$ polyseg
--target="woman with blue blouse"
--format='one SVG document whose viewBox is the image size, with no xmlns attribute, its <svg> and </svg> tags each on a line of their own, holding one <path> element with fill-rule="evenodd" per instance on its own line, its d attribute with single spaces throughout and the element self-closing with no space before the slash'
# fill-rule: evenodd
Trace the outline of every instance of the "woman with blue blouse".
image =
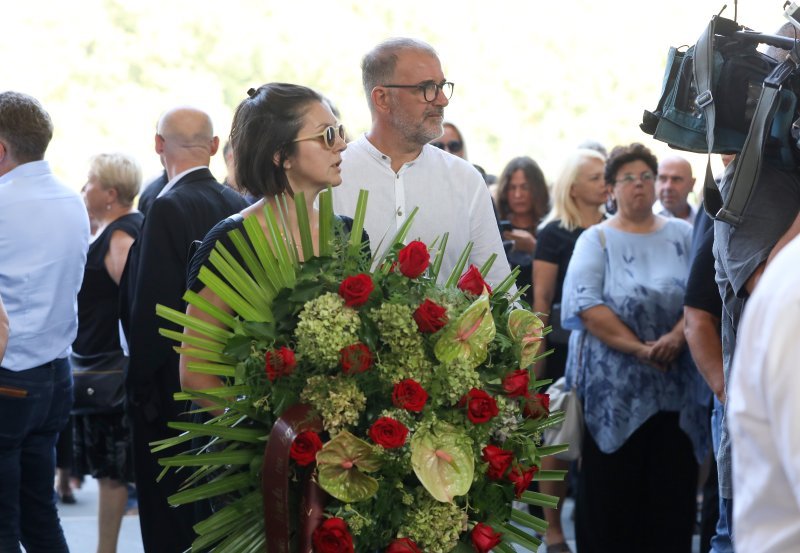
<svg viewBox="0 0 800 553">
<path fill-rule="evenodd" d="M 703 459 L 708 445 L 707 408 L 710 392 L 693 364 L 683 336 L 682 307 L 690 260 L 691 226 L 684 221 L 653 214 L 657 160 L 641 143 L 613 149 L 605 167 L 605 178 L 617 203 L 618 212 L 608 220 L 585 231 L 578 240 L 565 278 L 562 303 L 562 325 L 572 330 L 566 370 L 568 383 L 576 388 L 584 406 L 585 427 L 581 469 L 576 502 L 576 539 L 579 552 L 642 552 L 689 553 L 695 517 L 698 462 Z"/>
</svg>

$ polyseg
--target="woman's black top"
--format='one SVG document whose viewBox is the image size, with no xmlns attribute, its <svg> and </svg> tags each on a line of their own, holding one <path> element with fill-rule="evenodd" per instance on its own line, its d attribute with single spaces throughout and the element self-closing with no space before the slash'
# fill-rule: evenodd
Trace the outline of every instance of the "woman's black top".
<svg viewBox="0 0 800 553">
<path fill-rule="evenodd" d="M 136 240 L 141 229 L 144 218 L 143 214 L 137 211 L 123 216 L 110 223 L 89 246 L 82 285 L 78 295 L 78 333 L 72 347 L 75 352 L 81 355 L 90 355 L 120 350 L 119 333 L 119 287 L 110 276 L 105 265 L 105 258 L 109 249 L 113 233 L 118 230 L 124 232 Z"/>
<path fill-rule="evenodd" d="M 542 228 L 538 234 L 534 260 L 538 260 L 556 264 L 558 268 L 556 283 L 553 299 L 554 305 L 561 302 L 563 285 L 568 266 L 577 240 L 580 234 L 586 229 L 579 227 L 571 231 L 561 227 L 561 220 L 553 220 Z"/>
</svg>

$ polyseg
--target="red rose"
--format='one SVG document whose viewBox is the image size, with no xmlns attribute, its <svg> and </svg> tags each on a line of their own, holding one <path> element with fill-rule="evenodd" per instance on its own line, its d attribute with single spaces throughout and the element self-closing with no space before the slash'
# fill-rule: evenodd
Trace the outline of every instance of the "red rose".
<svg viewBox="0 0 800 553">
<path fill-rule="evenodd" d="M 339 288 L 339 295 L 345 300 L 345 304 L 350 307 L 357 307 L 363 304 L 368 300 L 370 295 L 374 288 L 373 282 L 370 276 L 364 273 L 345 278 Z"/>
<path fill-rule="evenodd" d="M 318 433 L 311 431 L 305 431 L 296 436 L 290 448 L 290 456 L 299 466 L 306 466 L 314 462 L 316 458 L 316 454 L 322 447 L 322 443 Z"/>
<path fill-rule="evenodd" d="M 427 246 L 422 241 L 413 241 L 398 252 L 398 260 L 400 272 L 407 277 L 413 279 L 421 275 L 429 265 L 430 261 L 430 257 Z"/>
<path fill-rule="evenodd" d="M 530 375 L 528 371 L 523 369 L 519 369 L 512 372 L 505 376 L 502 383 L 503 388 L 508 397 L 526 397 L 528 394 L 528 388 L 530 379 Z"/>
<path fill-rule="evenodd" d="M 547 418 L 549 415 L 549 409 L 550 399 L 549 394 L 541 393 L 537 393 L 532 397 L 527 398 L 523 410 L 523 415 L 527 418 L 537 420 Z"/>
<path fill-rule="evenodd" d="M 423 303 L 415 310 L 413 317 L 418 326 L 419 330 L 426 333 L 435 333 L 448 323 L 448 319 L 445 308 L 426 298 Z"/>
<path fill-rule="evenodd" d="M 353 539 L 348 529 L 347 523 L 341 518 L 334 517 L 326 520 L 318 527 L 313 532 L 312 539 L 315 553 L 354 553 Z"/>
<path fill-rule="evenodd" d="M 508 479 L 514 484 L 516 498 L 519 498 L 525 490 L 527 490 L 534 476 L 538 470 L 538 467 L 534 466 L 529 467 L 528 469 L 522 470 L 520 466 L 515 466 L 508 475 Z"/>
<path fill-rule="evenodd" d="M 502 535 L 494 531 L 491 526 L 483 523 L 478 523 L 474 528 L 471 534 L 471 539 L 474 549 L 479 553 L 487 553 L 494 547 L 501 543 L 502 539 Z"/>
<path fill-rule="evenodd" d="M 402 447 L 405 443 L 408 432 L 408 430 L 403 424 L 396 420 L 389 417 L 381 417 L 373 423 L 368 432 L 370 437 L 373 442 L 387 449 Z"/>
<path fill-rule="evenodd" d="M 484 287 L 490 295 L 493 289 L 485 282 L 479 270 L 476 266 L 471 264 L 468 269 L 460 278 L 457 284 L 458 288 L 462 290 L 477 295 L 484 293 Z"/>
<path fill-rule="evenodd" d="M 415 542 L 408 538 L 398 538 L 391 542 L 385 552 L 386 553 L 423 553 L 418 547 Z"/>
<path fill-rule="evenodd" d="M 277 378 L 291 374 L 296 365 L 295 352 L 287 347 L 282 347 L 277 350 L 271 350 L 266 352 L 265 357 L 265 369 L 268 379 L 273 383 Z"/>
<path fill-rule="evenodd" d="M 513 461 L 513 452 L 493 445 L 487 445 L 482 452 L 482 459 L 489 464 L 487 474 L 491 479 L 498 480 L 503 477 Z"/>
<path fill-rule="evenodd" d="M 365 371 L 372 365 L 372 354 L 368 347 L 364 344 L 359 342 L 345 347 L 340 350 L 340 363 L 345 374 L 356 373 L 360 373 Z"/>
<path fill-rule="evenodd" d="M 392 396 L 392 401 L 395 406 L 410 411 L 421 412 L 428 398 L 428 394 L 417 382 L 412 379 L 406 379 L 394 385 Z"/>
<path fill-rule="evenodd" d="M 499 411 L 495 400 L 489 394 L 482 390 L 472 388 L 465 397 L 465 400 L 462 399 L 462 403 L 466 403 L 467 407 L 467 415 L 470 421 L 475 424 L 479 424 L 487 422 L 498 415 Z"/>
</svg>

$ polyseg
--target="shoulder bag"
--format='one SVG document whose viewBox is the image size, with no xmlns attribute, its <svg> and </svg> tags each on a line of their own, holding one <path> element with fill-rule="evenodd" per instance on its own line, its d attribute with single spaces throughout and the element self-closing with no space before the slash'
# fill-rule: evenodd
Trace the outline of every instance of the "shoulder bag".
<svg viewBox="0 0 800 553">
<path fill-rule="evenodd" d="M 121 350 L 91 355 L 81 355 L 73 352 L 70 358 L 74 385 L 74 396 L 73 413 L 80 414 L 118 412 L 123 410 L 125 396 L 124 377 L 128 362 L 128 358 Z"/>
</svg>

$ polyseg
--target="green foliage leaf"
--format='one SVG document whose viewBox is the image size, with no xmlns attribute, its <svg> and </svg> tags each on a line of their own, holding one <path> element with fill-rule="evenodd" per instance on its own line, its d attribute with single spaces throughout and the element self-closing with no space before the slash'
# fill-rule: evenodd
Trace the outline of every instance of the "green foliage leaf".
<svg viewBox="0 0 800 553">
<path fill-rule="evenodd" d="M 250 356 L 252 340 L 249 336 L 237 335 L 229 339 L 223 353 L 227 356 L 229 356 L 238 360 L 242 360 Z"/>
</svg>

